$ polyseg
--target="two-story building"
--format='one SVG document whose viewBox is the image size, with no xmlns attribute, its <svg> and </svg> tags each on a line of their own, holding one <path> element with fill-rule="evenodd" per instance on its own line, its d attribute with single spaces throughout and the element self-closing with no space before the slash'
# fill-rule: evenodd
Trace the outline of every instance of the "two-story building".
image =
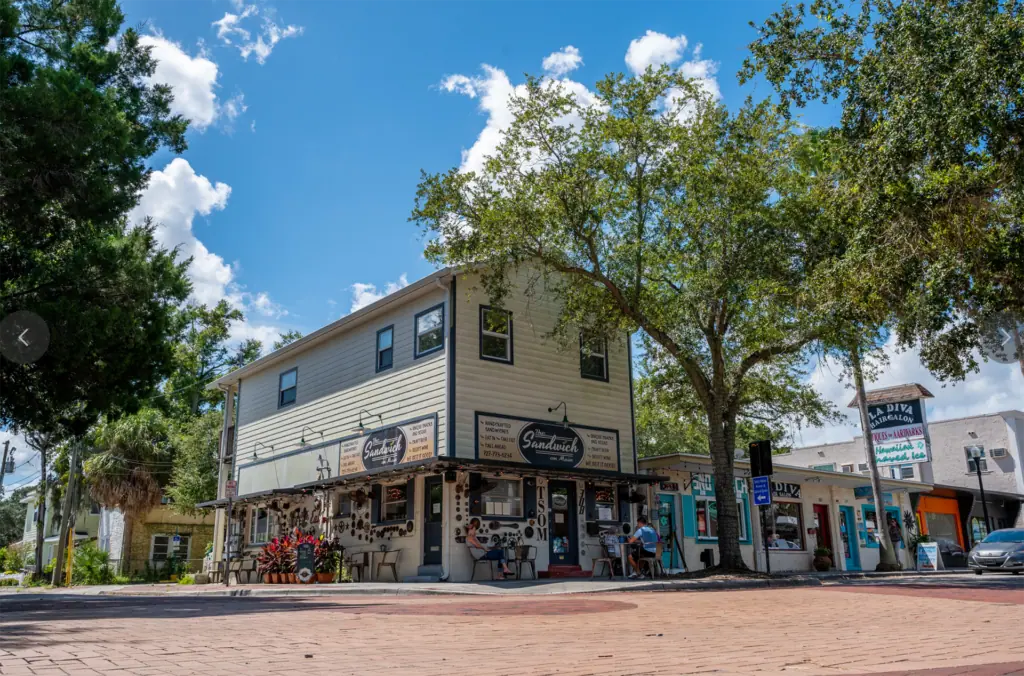
<svg viewBox="0 0 1024 676">
<path fill-rule="evenodd" d="M 470 580 L 475 564 L 464 540 L 471 519 L 482 521 L 481 538 L 533 546 L 539 574 L 564 574 L 590 569 L 601 533 L 628 531 L 649 476 L 637 474 L 633 419 L 630 345 L 626 334 L 607 340 L 583 336 L 569 348 L 551 337 L 561 307 L 540 278 L 521 270 L 502 308 L 491 306 L 475 271 L 440 270 L 214 382 L 227 394 L 224 438 L 215 548 L 250 553 L 271 538 L 292 528 L 338 536 L 348 551 L 400 551 L 397 577 Z M 225 544 L 228 481 L 233 482 L 230 539 Z"/>
<path fill-rule="evenodd" d="M 45 501 L 42 566 L 47 566 L 56 555 L 60 538 L 61 525 L 59 512 L 52 503 L 52 498 L 48 494 Z M 98 532 L 101 508 L 99 504 L 90 501 L 88 508 L 83 508 L 76 513 L 73 529 L 76 542 L 94 539 Z M 33 552 L 36 540 L 38 512 L 42 505 L 36 491 L 26 495 L 20 502 L 27 506 L 23 528 L 23 539 L 17 544 L 29 552 Z"/>
</svg>

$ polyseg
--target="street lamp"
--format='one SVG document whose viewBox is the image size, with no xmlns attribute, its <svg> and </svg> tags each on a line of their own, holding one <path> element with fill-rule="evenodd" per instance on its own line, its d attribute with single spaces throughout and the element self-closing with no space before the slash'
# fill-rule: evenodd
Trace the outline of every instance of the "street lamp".
<svg viewBox="0 0 1024 676">
<path fill-rule="evenodd" d="M 985 520 L 986 532 L 991 532 L 992 528 L 989 518 L 983 483 L 981 467 L 981 461 L 984 454 L 983 447 L 975 445 L 969 448 L 970 454 L 975 463 L 975 467 L 978 479 L 980 495 L 982 503 L 984 520 Z"/>
</svg>

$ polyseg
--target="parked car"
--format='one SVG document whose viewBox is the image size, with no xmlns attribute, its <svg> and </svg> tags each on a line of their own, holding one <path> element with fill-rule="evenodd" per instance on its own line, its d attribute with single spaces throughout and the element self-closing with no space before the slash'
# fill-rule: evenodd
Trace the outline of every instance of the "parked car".
<svg viewBox="0 0 1024 676">
<path fill-rule="evenodd" d="M 991 533 L 973 547 L 968 557 L 969 567 L 980 575 L 986 570 L 1012 573 L 1017 574 L 1024 569 L 1024 528 L 999 529 Z"/>
</svg>

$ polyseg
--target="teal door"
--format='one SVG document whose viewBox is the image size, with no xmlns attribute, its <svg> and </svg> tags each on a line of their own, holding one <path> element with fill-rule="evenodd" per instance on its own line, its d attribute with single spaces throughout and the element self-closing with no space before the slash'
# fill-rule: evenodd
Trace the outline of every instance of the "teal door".
<svg viewBox="0 0 1024 676">
<path fill-rule="evenodd" d="M 852 506 L 840 506 L 840 538 L 845 564 L 846 570 L 853 571 L 860 571 L 860 566 L 858 541 L 856 537 L 854 509 Z"/>
<path fill-rule="evenodd" d="M 657 529 L 663 544 L 662 563 L 665 569 L 681 568 L 679 554 L 676 548 L 676 542 L 680 539 L 676 531 L 678 526 L 676 519 L 676 501 L 674 495 L 658 494 L 658 514 Z"/>
</svg>

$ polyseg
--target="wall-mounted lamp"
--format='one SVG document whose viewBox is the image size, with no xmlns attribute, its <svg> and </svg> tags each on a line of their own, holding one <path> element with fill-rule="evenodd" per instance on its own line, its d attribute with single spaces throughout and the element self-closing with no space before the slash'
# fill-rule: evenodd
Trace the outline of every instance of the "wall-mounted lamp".
<svg viewBox="0 0 1024 676">
<path fill-rule="evenodd" d="M 979 437 L 978 436 L 975 431 L 970 431 L 969 430 L 968 435 L 971 439 L 976 439 Z"/>
<path fill-rule="evenodd" d="M 319 434 L 322 442 L 324 440 L 324 436 L 323 432 L 319 432 L 312 428 L 308 426 L 303 426 L 302 431 L 302 435 L 300 441 L 300 445 L 303 446 L 307 445 L 304 432 L 308 429 L 315 434 Z"/>
<path fill-rule="evenodd" d="M 253 460 L 257 460 L 258 458 L 256 451 L 257 446 L 261 446 L 264 448 L 269 448 L 271 452 L 275 449 L 273 445 L 268 446 L 262 442 L 256 441 L 253 448 L 252 457 Z"/>
<path fill-rule="evenodd" d="M 372 413 L 365 409 L 361 409 L 359 412 L 359 422 L 357 430 L 361 433 L 365 431 L 365 427 L 363 421 L 363 414 L 365 413 L 368 417 L 372 418 L 374 417 L 378 418 L 380 425 L 383 425 L 383 418 L 381 414 L 376 414 Z"/>
<path fill-rule="evenodd" d="M 563 414 L 562 425 L 565 428 L 569 426 L 569 420 L 567 416 L 567 406 L 565 402 L 561 401 L 556 406 L 548 408 L 548 412 L 552 413 L 556 411 L 560 408 L 563 410 Z"/>
</svg>

